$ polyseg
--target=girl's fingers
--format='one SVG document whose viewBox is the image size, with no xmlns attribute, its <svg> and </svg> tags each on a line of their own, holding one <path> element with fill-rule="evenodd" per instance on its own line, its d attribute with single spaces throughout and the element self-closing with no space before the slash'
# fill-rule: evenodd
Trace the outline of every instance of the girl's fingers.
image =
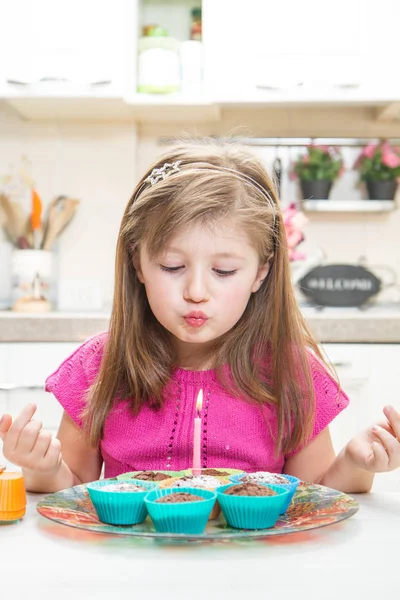
<svg viewBox="0 0 400 600">
<path fill-rule="evenodd" d="M 37 407 L 34 403 L 30 403 L 25 407 L 11 425 L 7 433 L 5 440 L 9 451 L 14 451 L 18 443 L 19 438 L 24 428 L 31 420 L 35 412 Z"/>
<path fill-rule="evenodd" d="M 385 471 L 389 464 L 389 457 L 385 449 L 380 442 L 373 442 L 371 446 L 372 449 L 372 453 L 368 460 L 368 465 L 373 471 L 378 472 Z"/>
<path fill-rule="evenodd" d="M 389 405 L 384 408 L 384 413 L 389 422 L 390 426 L 394 433 L 394 437 L 400 442 L 400 415 L 393 407 Z"/>
<path fill-rule="evenodd" d="M 4 441 L 6 435 L 10 428 L 12 423 L 12 419 L 11 415 L 7 414 L 6 414 L 1 417 L 0 422 L 0 440 Z"/>
<path fill-rule="evenodd" d="M 41 461 L 42 461 L 46 454 L 50 445 L 52 440 L 52 436 L 50 432 L 46 431 L 40 431 L 37 437 L 34 447 L 33 447 L 29 457 L 29 461 L 32 462 L 32 468 Z"/>
<path fill-rule="evenodd" d="M 19 436 L 17 445 L 14 450 L 15 454 L 24 456 L 31 453 L 37 441 L 39 435 L 42 428 L 42 422 L 37 420 L 31 420 L 24 428 Z"/>
<path fill-rule="evenodd" d="M 390 462 L 395 460 L 400 461 L 400 445 L 397 439 L 393 435 L 383 428 L 375 424 L 372 428 L 373 433 L 378 439 L 381 443 L 386 451 Z"/>
<path fill-rule="evenodd" d="M 52 438 L 44 458 L 45 458 L 46 462 L 50 466 L 58 466 L 61 462 L 62 458 L 61 453 L 61 442 L 56 438 Z"/>
</svg>

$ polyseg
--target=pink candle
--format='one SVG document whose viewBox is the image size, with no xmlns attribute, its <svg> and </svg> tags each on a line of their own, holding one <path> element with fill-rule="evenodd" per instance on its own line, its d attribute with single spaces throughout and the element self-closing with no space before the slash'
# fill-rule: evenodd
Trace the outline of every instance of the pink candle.
<svg viewBox="0 0 400 600">
<path fill-rule="evenodd" d="M 192 471 L 194 475 L 199 475 L 201 472 L 201 418 L 201 412 L 203 400 L 203 393 L 202 389 L 200 389 L 197 396 L 196 405 L 196 416 L 194 420 L 194 433 L 193 456 L 193 466 Z"/>
</svg>

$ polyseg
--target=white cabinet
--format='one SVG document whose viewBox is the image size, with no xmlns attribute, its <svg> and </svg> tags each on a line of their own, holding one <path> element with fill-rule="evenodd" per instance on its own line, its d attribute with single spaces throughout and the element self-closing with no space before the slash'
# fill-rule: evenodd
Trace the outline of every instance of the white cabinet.
<svg viewBox="0 0 400 600">
<path fill-rule="evenodd" d="M 357 433 L 373 423 L 386 419 L 381 409 L 389 403 L 400 409 L 400 344 L 326 344 L 322 347 L 334 365 L 342 387 L 350 399 L 350 405 L 338 415 L 330 425 L 330 431 L 334 447 L 337 452 Z M 400 470 L 389 473 L 380 474 L 375 477 L 374 489 L 400 491 Z"/>
<path fill-rule="evenodd" d="M 30 402 L 34 402 L 38 406 L 35 417 L 42 421 L 44 428 L 50 430 L 55 436 L 62 414 L 62 408 L 52 395 L 44 391 L 45 380 L 61 363 L 67 357 L 80 345 L 76 343 L 0 343 L 0 416 L 6 412 L 15 417 L 19 414 L 23 407 Z M 4 458 L 0 450 L 0 461 Z"/>
<path fill-rule="evenodd" d="M 375 76 L 371 76 L 371 67 L 391 61 L 396 52 L 394 45 L 397 38 L 394 29 L 397 23 L 395 16 L 400 12 L 397 0 L 383 0 L 377 12 L 375 2 L 368 0 L 362 3 L 357 1 L 337 0 L 331 10 L 323 10 L 320 0 L 283 0 L 279 2 L 266 2 L 262 0 L 217 0 L 203 0 L 203 16 L 206 59 L 206 84 L 218 99 L 237 101 L 255 100 L 270 102 L 294 101 L 305 102 L 337 100 L 345 102 L 366 100 L 371 96 L 386 95 L 396 90 L 399 98 L 400 87 L 393 79 L 390 70 L 374 69 Z M 392 37 L 387 34 L 388 26 L 393 33 Z M 387 52 L 391 44 L 393 52 Z M 380 86 L 376 86 L 378 74 Z M 371 44 L 365 40 L 374 40 Z"/>
</svg>

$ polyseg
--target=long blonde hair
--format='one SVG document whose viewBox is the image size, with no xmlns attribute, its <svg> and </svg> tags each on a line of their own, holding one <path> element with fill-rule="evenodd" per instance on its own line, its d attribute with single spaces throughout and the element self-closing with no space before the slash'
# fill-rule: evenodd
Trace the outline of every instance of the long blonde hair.
<svg viewBox="0 0 400 600">
<path fill-rule="evenodd" d="M 260 265 L 270 260 L 270 270 L 259 290 L 252 294 L 243 315 L 232 329 L 216 341 L 213 363 L 224 386 L 233 385 L 236 393 L 246 401 L 276 404 L 278 417 L 277 451 L 287 453 L 305 442 L 313 429 L 314 397 L 308 348 L 323 360 L 298 308 L 292 285 L 283 219 L 274 187 L 263 165 L 246 149 L 234 143 L 203 140 L 177 144 L 153 164 L 139 182 L 126 208 L 121 224 L 117 246 L 114 299 L 109 332 L 99 373 L 89 392 L 85 414 L 85 425 L 91 442 L 96 445 L 102 437 L 105 420 L 116 398 L 129 400 L 133 414 L 137 414 L 144 403 L 151 403 L 155 410 L 163 405 L 163 391 L 177 362 L 169 334 L 155 318 L 150 308 L 144 287 L 138 279 L 133 260 L 144 240 L 152 257 L 161 252 L 177 229 L 196 223 L 208 224 L 229 216 L 247 233 L 259 255 Z M 152 186 L 144 181 L 154 169 L 180 160 L 180 171 Z M 223 375 L 223 364 L 229 365 L 231 385 Z M 238 177 L 229 170 L 242 174 L 243 178 Z M 256 184 L 248 183 L 250 177 Z"/>
</svg>

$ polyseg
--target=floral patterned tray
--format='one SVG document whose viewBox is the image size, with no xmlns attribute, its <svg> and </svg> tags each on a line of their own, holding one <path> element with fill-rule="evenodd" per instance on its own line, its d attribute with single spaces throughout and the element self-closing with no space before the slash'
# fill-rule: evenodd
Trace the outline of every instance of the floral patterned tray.
<svg viewBox="0 0 400 600">
<path fill-rule="evenodd" d="M 273 528 L 260 530 L 241 530 L 232 528 L 228 526 L 222 514 L 215 520 L 209 522 L 204 533 L 197 535 L 192 535 L 165 533 L 157 533 L 149 517 L 142 523 L 132 526 L 115 526 L 105 524 L 99 521 L 87 491 L 85 485 L 76 486 L 47 496 L 37 504 L 37 509 L 40 514 L 49 519 L 68 526 L 105 533 L 152 538 L 185 539 L 196 540 L 223 540 L 245 538 L 257 538 L 292 533 L 327 526 L 345 519 L 356 513 L 359 507 L 358 503 L 349 496 L 341 492 L 322 486 L 303 482 L 299 486 L 292 502 L 287 512 L 281 517 Z"/>
</svg>

